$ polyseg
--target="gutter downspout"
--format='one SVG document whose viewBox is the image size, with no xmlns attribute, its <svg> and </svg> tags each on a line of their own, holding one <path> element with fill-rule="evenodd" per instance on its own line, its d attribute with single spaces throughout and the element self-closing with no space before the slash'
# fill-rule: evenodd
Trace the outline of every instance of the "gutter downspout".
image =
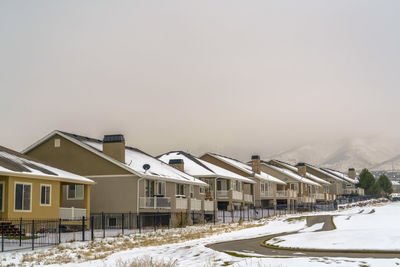
<svg viewBox="0 0 400 267">
<path fill-rule="evenodd" d="M 144 179 L 146 178 L 144 177 L 142 177 L 138 179 L 137 182 L 137 212 L 138 216 L 140 212 L 139 211 L 139 199 L 140 201 L 139 197 L 140 195 L 139 186 L 139 182 Z"/>
</svg>

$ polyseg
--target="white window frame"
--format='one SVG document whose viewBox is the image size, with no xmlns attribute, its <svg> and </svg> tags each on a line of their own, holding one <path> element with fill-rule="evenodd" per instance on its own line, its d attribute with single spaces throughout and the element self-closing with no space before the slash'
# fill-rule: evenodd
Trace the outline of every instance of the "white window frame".
<svg viewBox="0 0 400 267">
<path fill-rule="evenodd" d="M 195 194 L 194 193 L 194 185 L 189 185 L 189 196 L 190 198 L 194 198 Z"/>
<path fill-rule="evenodd" d="M 56 138 L 55 140 L 54 138 L 54 146 L 55 148 L 59 148 L 61 146 L 61 142 L 60 138 Z"/>
<path fill-rule="evenodd" d="M 5 195 L 5 183 L 4 181 L 0 181 L 0 184 L 2 184 L 2 193 L 1 191 L 2 195 L 2 199 L 3 197 L 2 201 L 2 205 L 0 207 L 0 212 L 4 212 L 4 207 L 5 197 L 4 193 Z"/>
<path fill-rule="evenodd" d="M 77 192 L 75 188 L 75 196 L 74 198 L 70 198 L 69 195 L 69 189 L 71 185 L 67 185 L 67 200 L 84 200 L 85 193 L 84 186 L 83 184 L 75 184 L 72 186 L 81 186 L 83 187 L 82 196 L 83 197 L 76 197 L 76 192 Z"/>
<path fill-rule="evenodd" d="M 32 193 L 33 189 L 32 188 L 32 183 L 22 182 L 15 181 L 14 184 L 14 196 L 13 211 L 16 212 L 32 212 Z M 16 199 L 16 188 L 17 184 L 28 185 L 30 186 L 30 197 L 29 210 L 19 210 L 15 209 Z M 24 198 L 22 195 L 22 200 L 23 202 Z"/>
<path fill-rule="evenodd" d="M 156 193 L 158 193 L 155 195 L 163 195 L 165 198 L 166 194 L 166 182 L 164 181 L 157 181 Z M 161 184 L 161 191 L 162 191 L 164 192 L 160 192 L 160 187 L 159 187 Z"/>
<path fill-rule="evenodd" d="M 184 197 L 185 195 L 185 185 L 183 184 L 176 184 L 176 196 L 179 196 Z M 184 194 L 178 194 L 182 192 L 179 192 L 181 188 L 182 186 L 183 191 L 182 193 Z M 179 190 L 178 188 L 179 186 Z"/>
<path fill-rule="evenodd" d="M 52 204 L 51 200 L 52 196 L 52 185 L 50 184 L 40 184 L 40 206 L 51 206 Z M 49 204 L 43 204 L 42 201 L 42 187 L 48 187 L 50 188 L 49 195 Z"/>
</svg>

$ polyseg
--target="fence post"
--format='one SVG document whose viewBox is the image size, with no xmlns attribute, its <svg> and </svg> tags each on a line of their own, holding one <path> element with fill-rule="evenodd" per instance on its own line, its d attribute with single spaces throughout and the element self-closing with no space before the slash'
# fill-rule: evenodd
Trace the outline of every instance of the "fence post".
<svg viewBox="0 0 400 267">
<path fill-rule="evenodd" d="M 1 240 L 1 251 L 4 252 L 4 226 L 3 224 L 1 231 L 2 235 Z"/>
<path fill-rule="evenodd" d="M 90 222 L 91 234 L 91 241 L 94 241 L 94 217 L 93 214 L 90 218 Z"/>
<path fill-rule="evenodd" d="M 192 210 L 192 225 L 194 225 L 194 210 Z"/>
<path fill-rule="evenodd" d="M 102 224 L 103 234 L 103 238 L 105 238 L 105 218 L 104 213 L 103 211 L 101 215 L 102 217 Z"/>
<path fill-rule="evenodd" d="M 154 212 L 153 217 L 154 231 L 156 231 L 156 215 Z"/>
<path fill-rule="evenodd" d="M 223 214 L 223 223 L 225 223 L 225 210 L 222 210 Z"/>
<path fill-rule="evenodd" d="M 82 241 L 85 241 L 85 216 L 82 216 Z"/>
<path fill-rule="evenodd" d="M 214 208 L 213 214 L 214 213 L 213 220 L 214 226 L 216 223 L 216 212 Z"/>
<path fill-rule="evenodd" d="M 181 221 L 181 228 L 183 228 L 183 213 L 181 210 L 181 217 L 180 215 Z"/>
<path fill-rule="evenodd" d="M 32 245 L 32 250 L 34 250 L 34 220 L 32 220 L 32 227 L 31 231 Z"/>
<path fill-rule="evenodd" d="M 138 223 L 137 224 L 139 231 L 140 234 L 141 232 L 141 222 L 140 218 L 141 220 L 140 216 L 141 216 L 139 212 L 137 217 Z"/>
<path fill-rule="evenodd" d="M 128 215 L 129 216 L 128 221 L 129 229 L 132 229 L 133 228 L 132 223 L 132 216 L 131 218 L 132 215 L 130 211 Z"/>
<path fill-rule="evenodd" d="M 19 231 L 19 246 L 22 246 L 22 218 L 20 218 Z"/>
<path fill-rule="evenodd" d="M 122 235 L 124 235 L 124 225 L 125 217 L 124 219 L 124 214 L 123 212 L 121 217 L 122 223 L 121 228 L 122 232 Z"/>
<path fill-rule="evenodd" d="M 61 226 L 62 220 L 63 219 L 59 218 L 59 228 L 58 226 L 59 230 L 58 228 L 59 232 L 58 230 L 59 238 L 59 245 L 61 242 Z"/>
<path fill-rule="evenodd" d="M 250 216 L 249 212 L 250 208 L 248 206 L 247 210 L 248 216 L 248 221 L 250 221 Z"/>
</svg>

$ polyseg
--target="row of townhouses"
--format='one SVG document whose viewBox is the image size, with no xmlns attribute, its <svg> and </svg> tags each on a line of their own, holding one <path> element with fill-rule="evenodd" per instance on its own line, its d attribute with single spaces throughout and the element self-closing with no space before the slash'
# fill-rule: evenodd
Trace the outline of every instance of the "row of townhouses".
<svg viewBox="0 0 400 267">
<path fill-rule="evenodd" d="M 357 182 L 355 169 L 350 168 L 348 174 L 325 168 L 321 168 L 304 163 L 299 163 L 295 166 L 278 160 L 262 161 L 258 155 L 252 156 L 250 161 L 244 162 L 214 153 L 207 153 L 198 157 L 182 151 L 173 151 L 154 157 L 138 149 L 126 145 L 123 135 L 107 135 L 101 140 L 59 131 L 54 131 L 19 153 L 0 146 L 0 214 L 2 219 L 56 219 L 72 219 L 99 213 L 128 213 L 144 214 L 165 213 L 170 214 L 169 219 L 174 220 L 173 214 L 192 212 L 202 213 L 204 217 L 212 218 L 217 210 L 234 210 L 250 208 L 275 208 L 283 204 L 287 209 L 293 209 L 299 205 L 312 205 L 319 202 L 333 202 L 336 198 L 352 194 L 363 195 L 363 190 L 355 186 Z"/>
</svg>

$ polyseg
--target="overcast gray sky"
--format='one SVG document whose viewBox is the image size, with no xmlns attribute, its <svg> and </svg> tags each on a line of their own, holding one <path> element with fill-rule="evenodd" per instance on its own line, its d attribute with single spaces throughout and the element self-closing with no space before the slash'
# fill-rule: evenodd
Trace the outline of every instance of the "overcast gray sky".
<svg viewBox="0 0 400 267">
<path fill-rule="evenodd" d="M 399 134 L 400 58 L 400 1 L 319 1 L 155 1 L 0 1 L 0 104 L 1 122 L 0 139 L 2 145 L 21 150 L 54 129 L 58 129 L 99 138 L 108 133 L 124 133 L 129 145 L 138 147 L 154 155 L 177 149 L 199 154 L 208 151 L 227 153 L 240 158 L 247 158 L 250 153 L 267 154 L 316 140 L 333 139 L 382 133 Z"/>
</svg>

